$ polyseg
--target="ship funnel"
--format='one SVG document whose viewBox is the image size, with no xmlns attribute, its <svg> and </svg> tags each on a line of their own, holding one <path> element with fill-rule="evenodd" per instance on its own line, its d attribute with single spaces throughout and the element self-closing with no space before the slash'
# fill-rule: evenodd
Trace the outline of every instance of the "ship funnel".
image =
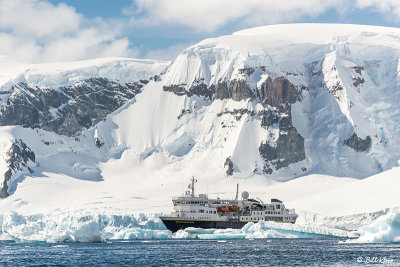
<svg viewBox="0 0 400 267">
<path fill-rule="evenodd" d="M 239 188 L 239 183 L 237 183 L 237 188 L 236 193 L 235 200 L 238 200 Z"/>
</svg>

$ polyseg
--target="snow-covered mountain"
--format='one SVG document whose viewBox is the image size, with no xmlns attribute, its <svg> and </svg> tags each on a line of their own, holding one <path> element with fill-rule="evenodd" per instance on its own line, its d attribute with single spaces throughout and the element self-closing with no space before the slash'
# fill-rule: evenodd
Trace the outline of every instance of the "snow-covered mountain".
<svg viewBox="0 0 400 267">
<path fill-rule="evenodd" d="M 75 62 L 39 64 L 22 64 L 14 63 L 13 72 L 9 70 L 7 75 L 3 74 L 0 85 L 0 126 L 17 125 L 54 132 L 59 135 L 74 136 L 76 141 L 81 133 L 93 126 L 141 92 L 141 88 L 168 66 L 169 62 L 120 58 L 107 58 Z M 24 140 L 14 136 L 7 142 L 3 134 L 4 148 L 1 152 L 5 166 L 1 171 L 3 179 L 0 193 L 0 197 L 7 197 L 15 186 L 14 180 L 26 173 L 34 173 L 30 167 L 41 165 L 37 157 L 49 155 L 37 155 L 25 144 Z M 64 148 L 63 140 L 59 140 L 58 144 L 61 150 L 65 149 L 71 152 L 72 148 Z M 47 146 L 51 145 L 49 140 L 41 140 Z M 3 65 L 0 69 L 5 70 Z"/>
<path fill-rule="evenodd" d="M 0 88 L 0 125 L 21 125 L 25 127 L 38 128 L 69 136 L 76 135 L 81 131 L 94 125 L 100 121 L 107 115 L 114 111 L 136 95 L 140 90 L 154 75 L 159 73 L 167 66 L 167 62 L 159 62 L 148 60 L 120 59 L 110 59 L 90 60 L 81 62 L 20 66 L 21 70 L 9 78 Z"/>
<path fill-rule="evenodd" d="M 191 96 L 186 103 L 182 102 L 182 119 L 175 122 L 181 126 L 181 120 L 196 122 L 195 130 L 179 128 L 194 140 L 204 139 L 204 135 L 194 132 L 198 129 L 208 129 L 212 134 L 212 145 L 220 147 L 219 159 L 214 160 L 221 166 L 226 162 L 240 176 L 249 176 L 252 172 L 266 174 L 280 180 L 286 180 L 309 173 L 321 173 L 338 176 L 365 177 L 395 166 L 399 157 L 398 145 L 399 93 L 398 77 L 399 49 L 399 29 L 348 25 L 299 24 L 261 27 L 234 33 L 229 36 L 205 40 L 183 52 L 171 65 L 159 84 L 149 85 L 179 95 Z M 212 110 L 218 115 L 208 121 L 194 119 L 201 114 L 208 114 Z M 200 141 L 197 145 L 203 146 L 204 142 Z"/>
<path fill-rule="evenodd" d="M 205 40 L 185 50 L 167 67 L 168 63 L 144 61 L 139 62 L 119 59 L 84 65 L 77 63 L 69 71 L 62 67 L 37 66 L 13 76 L 2 84 L 0 128 L 0 168 L 2 173 L 6 173 L 2 196 L 13 195 L 0 201 L 0 211 L 11 209 L 29 213 L 43 209 L 64 208 L 75 206 L 90 208 L 117 208 L 144 211 L 151 205 L 167 212 L 171 195 L 180 193 L 183 179 L 194 174 L 213 194 L 234 191 L 232 184 L 240 179 L 241 184 L 256 192 L 263 193 L 268 185 L 311 174 L 322 174 L 308 186 L 320 183 L 328 188 L 332 185 L 324 175 L 364 178 L 390 169 L 398 165 L 400 157 L 399 142 L 400 102 L 398 76 L 400 29 L 352 25 L 308 24 L 291 24 L 261 27 L 237 32 L 231 35 Z M 299 198 L 308 197 L 309 191 L 304 190 L 303 194 L 295 194 Z M 31 120 L 32 107 L 36 108 L 38 116 Z M 25 100 L 20 111 L 12 106 Z M 82 112 L 87 108 L 94 112 Z"/>
</svg>

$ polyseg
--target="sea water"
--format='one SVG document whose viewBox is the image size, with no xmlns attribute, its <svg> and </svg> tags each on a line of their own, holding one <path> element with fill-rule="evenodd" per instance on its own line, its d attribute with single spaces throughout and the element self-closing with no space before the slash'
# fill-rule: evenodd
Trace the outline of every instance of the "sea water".
<svg viewBox="0 0 400 267">
<path fill-rule="evenodd" d="M 229 266 L 378 266 L 400 266 L 400 243 L 378 244 L 345 243 L 345 238 L 268 238 L 266 239 L 224 239 L 220 240 L 180 239 L 154 240 L 115 240 L 102 243 L 64 243 L 60 244 L 38 243 L 16 243 L 12 241 L 0 241 L 0 266 L 94 266 Z"/>
</svg>

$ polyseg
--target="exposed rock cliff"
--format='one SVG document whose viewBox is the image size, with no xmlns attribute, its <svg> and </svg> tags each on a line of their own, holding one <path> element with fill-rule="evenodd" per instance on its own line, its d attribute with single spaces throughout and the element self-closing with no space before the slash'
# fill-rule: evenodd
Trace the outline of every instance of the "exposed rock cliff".
<svg viewBox="0 0 400 267">
<path fill-rule="evenodd" d="M 27 173 L 32 173 L 32 169 L 29 166 L 30 164 L 35 163 L 35 153 L 21 140 L 15 140 L 12 145 L 10 149 L 7 151 L 6 156 L 7 156 L 6 163 L 8 168 L 4 174 L 4 178 L 0 192 L 0 198 L 8 197 L 11 192 L 9 192 L 9 184 L 13 179 L 17 178 L 20 174 Z"/>
<path fill-rule="evenodd" d="M 78 82 L 70 86 L 57 88 L 50 88 L 32 87 L 23 83 L 14 86 L 9 94 L 3 94 L 4 97 L 8 97 L 5 105 L 0 108 L 0 125 L 20 125 L 26 127 L 39 128 L 60 134 L 70 136 L 75 135 L 81 131 L 94 125 L 103 119 L 112 112 L 134 97 L 147 82 L 145 79 L 134 83 L 120 84 L 114 81 L 99 77 L 100 78 L 92 78 Z"/>
<path fill-rule="evenodd" d="M 365 139 L 359 138 L 355 132 L 352 136 L 344 141 L 344 144 L 358 152 L 364 152 L 368 150 L 370 148 L 371 144 L 371 137 L 369 136 L 365 137 Z"/>
</svg>

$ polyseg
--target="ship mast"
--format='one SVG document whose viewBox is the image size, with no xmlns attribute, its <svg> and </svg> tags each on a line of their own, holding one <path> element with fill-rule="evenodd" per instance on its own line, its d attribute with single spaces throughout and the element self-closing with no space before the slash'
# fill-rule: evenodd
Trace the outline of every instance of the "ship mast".
<svg viewBox="0 0 400 267">
<path fill-rule="evenodd" d="M 195 176 L 192 176 L 191 180 L 191 184 L 189 184 L 188 188 L 191 189 L 191 196 L 194 197 L 195 195 L 195 184 L 197 181 L 198 180 L 193 177 Z"/>
<path fill-rule="evenodd" d="M 237 187 L 236 192 L 235 200 L 238 200 L 239 188 L 239 183 L 237 183 Z"/>
</svg>

